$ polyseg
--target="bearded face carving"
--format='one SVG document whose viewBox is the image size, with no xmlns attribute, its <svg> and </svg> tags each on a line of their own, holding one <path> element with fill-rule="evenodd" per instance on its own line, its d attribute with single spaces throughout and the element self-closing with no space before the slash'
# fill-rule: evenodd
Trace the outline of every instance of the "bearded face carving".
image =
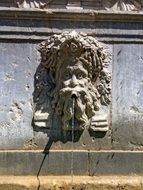
<svg viewBox="0 0 143 190">
<path fill-rule="evenodd" d="M 83 130 L 86 128 L 90 129 L 94 131 L 105 131 L 108 127 L 107 118 L 108 106 L 110 102 L 110 74 L 108 70 L 109 62 L 109 55 L 106 51 L 104 54 L 104 50 L 100 43 L 92 37 L 87 36 L 84 34 L 79 34 L 74 31 L 72 32 L 65 32 L 60 35 L 54 35 L 46 41 L 42 43 L 40 47 L 41 59 L 41 66 L 37 71 L 35 77 L 35 109 L 36 107 L 34 119 L 37 126 L 42 127 L 50 127 L 47 120 L 52 121 L 56 117 L 60 119 L 63 130 L 71 130 L 72 119 L 74 113 L 74 130 Z M 73 106 L 73 100 L 74 102 L 74 109 Z"/>
</svg>

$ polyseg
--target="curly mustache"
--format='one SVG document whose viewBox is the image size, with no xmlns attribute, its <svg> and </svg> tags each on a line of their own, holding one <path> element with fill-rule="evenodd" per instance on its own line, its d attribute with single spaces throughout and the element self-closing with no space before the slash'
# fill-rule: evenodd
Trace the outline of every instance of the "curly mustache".
<svg viewBox="0 0 143 190">
<path fill-rule="evenodd" d="M 95 114 L 95 110 L 98 110 L 99 108 L 97 101 L 98 97 L 98 94 L 96 94 L 95 88 L 94 91 L 88 89 L 88 90 L 79 86 L 74 88 L 69 88 L 69 87 L 61 89 L 59 92 L 58 101 L 57 100 L 56 110 L 57 114 L 62 116 L 62 123 L 63 121 L 64 125 L 68 125 L 67 123 L 72 119 L 73 115 L 73 98 L 75 99 L 74 112 L 75 116 L 74 114 L 75 119 L 79 122 L 81 126 L 85 126 L 91 117 Z"/>
</svg>

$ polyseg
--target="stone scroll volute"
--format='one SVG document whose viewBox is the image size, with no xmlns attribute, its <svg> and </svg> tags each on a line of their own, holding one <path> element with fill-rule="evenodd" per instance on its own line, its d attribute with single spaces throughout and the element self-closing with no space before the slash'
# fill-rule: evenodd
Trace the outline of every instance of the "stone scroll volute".
<svg viewBox="0 0 143 190">
<path fill-rule="evenodd" d="M 50 128 L 54 127 L 54 123 L 55 123 L 64 130 L 71 130 L 71 121 L 73 116 L 72 109 L 73 96 L 75 99 L 75 116 L 74 114 L 75 122 L 75 130 L 84 130 L 85 128 L 92 131 L 107 131 L 109 127 L 108 120 L 109 109 L 111 89 L 111 77 L 109 69 L 111 60 L 111 56 L 107 49 L 109 49 L 103 44 L 102 44 L 93 37 L 73 31 L 71 32 L 63 32 L 62 34 L 50 36 L 48 39 L 40 44 L 39 51 L 41 55 L 41 62 L 35 74 L 35 80 L 34 103 L 35 105 L 34 122 L 35 127 L 43 127 Z"/>
</svg>

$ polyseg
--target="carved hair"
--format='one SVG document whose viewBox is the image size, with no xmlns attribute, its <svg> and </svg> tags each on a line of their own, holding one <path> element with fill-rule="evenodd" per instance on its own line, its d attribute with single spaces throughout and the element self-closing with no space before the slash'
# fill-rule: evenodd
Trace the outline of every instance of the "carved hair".
<svg viewBox="0 0 143 190">
<path fill-rule="evenodd" d="M 106 51 L 105 53 L 105 48 L 103 48 L 102 44 L 93 37 L 87 35 L 82 33 L 80 34 L 74 31 L 71 32 L 65 32 L 61 33 L 63 34 L 50 36 L 47 40 L 41 43 L 40 46 L 39 50 L 41 54 L 41 63 L 48 71 L 50 77 L 54 84 L 55 82 L 55 78 L 60 68 L 63 63 L 62 60 L 66 57 L 68 57 L 64 55 L 67 54 L 71 57 L 76 61 L 78 60 L 82 61 L 83 65 L 86 69 L 88 73 L 90 79 L 93 84 L 95 83 L 98 78 L 98 84 L 94 85 L 99 92 L 100 96 L 100 103 L 104 105 L 108 105 L 110 101 L 110 81 L 111 79 L 109 71 L 106 68 L 108 67 L 110 60 L 110 54 Z"/>
<path fill-rule="evenodd" d="M 88 36 L 82 33 L 83 34 L 78 34 L 77 32 L 73 31 L 71 32 L 65 32 L 60 35 L 55 35 L 51 36 L 48 40 L 41 43 L 39 51 L 40 51 L 41 55 L 41 64 L 45 66 L 49 71 L 52 77 L 53 77 L 54 79 L 56 70 L 60 68 L 62 63 L 61 61 L 65 55 L 66 54 L 71 54 L 69 55 L 74 57 L 73 58 L 81 60 L 86 68 L 92 81 L 95 81 L 97 77 L 96 75 L 98 72 L 98 75 L 103 68 L 103 66 L 106 55 L 103 51 L 103 47 L 101 45 L 95 38 L 91 37 Z"/>
<path fill-rule="evenodd" d="M 108 66 L 110 62 L 110 55 L 104 45 L 99 42 L 93 37 L 82 34 L 81 35 L 74 31 L 70 32 L 65 32 L 61 34 L 57 35 L 50 36 L 47 40 L 41 43 L 39 50 L 41 54 L 41 63 L 35 75 L 35 89 L 34 94 L 35 100 L 36 110 L 40 109 L 43 113 L 47 112 L 52 117 L 53 114 L 59 115 L 62 119 L 63 127 L 68 129 L 69 124 L 71 120 L 73 112 L 71 112 L 72 97 L 75 95 L 75 117 L 77 125 L 83 127 L 88 125 L 92 117 L 96 115 L 96 112 L 100 111 L 101 105 L 107 106 L 110 102 L 110 85 L 111 79 L 110 74 L 108 70 Z M 76 85 L 73 85 L 73 77 L 77 71 L 72 72 L 67 82 L 63 76 L 66 71 L 69 67 L 74 69 L 75 68 L 83 68 L 87 71 L 86 77 L 81 79 L 77 77 Z"/>
</svg>

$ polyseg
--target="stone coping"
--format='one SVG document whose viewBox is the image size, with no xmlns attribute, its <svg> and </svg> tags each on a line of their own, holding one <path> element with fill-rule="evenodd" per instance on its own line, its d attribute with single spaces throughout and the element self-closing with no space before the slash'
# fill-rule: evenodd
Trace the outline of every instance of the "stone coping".
<svg viewBox="0 0 143 190">
<path fill-rule="evenodd" d="M 80 176 L 72 176 L 74 177 L 68 176 L 42 176 L 38 177 L 34 176 L 20 176 L 22 177 L 14 176 L 0 176 L 0 190 L 73 190 L 71 189 L 78 190 L 107 190 L 142 190 L 143 188 L 143 176 L 98 176 L 94 177 Z"/>
</svg>

